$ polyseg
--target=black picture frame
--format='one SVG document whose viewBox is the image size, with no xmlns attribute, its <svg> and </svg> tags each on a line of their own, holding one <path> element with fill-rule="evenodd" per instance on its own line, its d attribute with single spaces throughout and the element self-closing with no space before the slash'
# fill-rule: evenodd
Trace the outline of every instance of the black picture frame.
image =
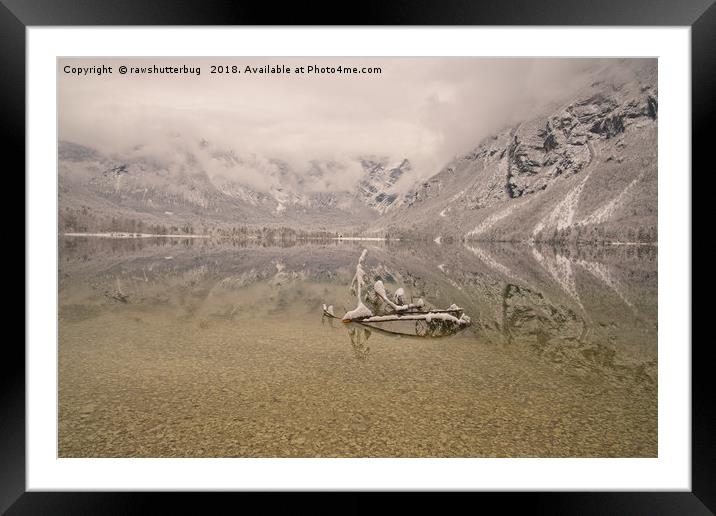
<svg viewBox="0 0 716 516">
<path fill-rule="evenodd" d="M 595 3 L 588 0 L 501 0 L 485 4 L 465 0 L 405 0 L 388 3 L 369 1 L 344 6 L 340 15 L 336 4 L 293 3 L 278 8 L 270 3 L 222 1 L 123 0 L 0 0 L 0 84 L 5 148 L 17 159 L 16 171 L 25 168 L 25 29 L 30 26 L 141 25 L 464 25 L 514 25 L 691 26 L 692 55 L 692 169 L 701 164 L 704 171 L 711 171 L 709 142 L 716 87 L 716 7 L 711 0 L 604 0 Z M 716 478 L 715 411 L 711 399 L 715 388 L 711 366 L 709 340 L 692 347 L 692 492 L 542 493 L 479 493 L 480 502 L 498 503 L 501 509 L 529 508 L 530 512 L 549 514 L 710 514 L 716 512 Z M 26 492 L 25 439 L 25 352 L 18 340 L 5 339 L 0 383 L 0 511 L 9 514 L 96 514 L 145 512 L 148 504 L 160 503 L 165 513 L 173 503 L 179 512 L 207 511 L 205 503 L 218 497 L 204 493 L 190 499 L 186 493 L 163 494 L 159 493 L 72 493 Z M 302 496 L 290 501 L 274 493 L 268 506 L 280 509 L 316 508 L 314 497 Z M 355 511 L 373 506 L 373 500 L 354 492 L 335 509 Z M 236 494 L 217 495 L 221 502 Z M 691 342 L 669 344 L 689 346 Z M 418 495 L 413 499 L 424 506 Z M 442 512 L 447 507 L 440 501 Z"/>
</svg>

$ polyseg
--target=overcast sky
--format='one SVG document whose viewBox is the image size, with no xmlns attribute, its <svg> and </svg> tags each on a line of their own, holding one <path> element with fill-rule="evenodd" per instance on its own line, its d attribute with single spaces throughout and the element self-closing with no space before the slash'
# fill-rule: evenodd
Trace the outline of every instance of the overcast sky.
<svg viewBox="0 0 716 516">
<path fill-rule="evenodd" d="M 415 166 L 409 182 L 431 176 L 454 156 L 468 151 L 485 136 L 561 100 L 596 77 L 607 62 L 582 59 L 381 58 L 228 58 L 180 59 L 75 59 L 59 61 L 59 139 L 94 147 L 103 152 L 125 156 L 145 155 L 169 163 L 188 151 L 198 155 L 203 166 L 210 170 L 216 164 L 209 160 L 201 161 L 200 141 L 208 141 L 213 148 L 231 149 L 239 156 L 253 162 L 252 169 L 269 166 L 268 158 L 286 159 L 298 173 L 308 170 L 310 160 L 331 161 L 347 164 L 335 172 L 330 188 L 350 188 L 361 172 L 351 161 L 366 155 L 386 156 L 397 161 L 407 156 Z M 273 75 L 209 74 L 211 63 L 240 67 L 284 64 L 292 66 L 366 66 L 383 68 L 380 74 L 344 75 L 308 74 Z M 116 72 L 118 66 L 152 66 L 201 66 L 201 75 L 121 75 Z M 79 76 L 63 73 L 65 65 L 87 67 L 102 64 L 113 66 L 115 74 Z M 245 177 L 247 182 L 260 188 L 263 174 L 240 169 L 226 171 L 225 166 L 220 173 Z"/>
</svg>

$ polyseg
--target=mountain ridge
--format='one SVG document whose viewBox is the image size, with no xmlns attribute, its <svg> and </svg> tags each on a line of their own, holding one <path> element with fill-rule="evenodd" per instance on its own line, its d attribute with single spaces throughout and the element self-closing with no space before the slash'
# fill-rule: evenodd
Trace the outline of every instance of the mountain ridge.
<svg viewBox="0 0 716 516">
<path fill-rule="evenodd" d="M 377 221 L 372 230 L 407 237 L 425 234 L 437 239 L 448 238 L 503 241 L 632 241 L 653 242 L 657 240 L 657 136 L 658 96 L 654 71 L 646 77 L 621 84 L 596 83 L 547 115 L 524 121 L 484 140 L 474 149 L 452 161 L 409 196 L 403 206 Z"/>
</svg>

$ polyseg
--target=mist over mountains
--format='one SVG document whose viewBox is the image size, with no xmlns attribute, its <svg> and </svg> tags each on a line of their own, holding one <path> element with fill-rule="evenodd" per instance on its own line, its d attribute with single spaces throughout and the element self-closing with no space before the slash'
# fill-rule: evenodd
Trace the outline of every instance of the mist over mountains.
<svg viewBox="0 0 716 516">
<path fill-rule="evenodd" d="M 398 198 L 395 188 L 405 171 L 411 168 L 407 158 L 393 164 L 388 158 L 369 156 L 356 160 L 355 167 L 360 169 L 362 178 L 350 189 L 327 190 L 318 183 L 331 184 L 331 174 L 341 171 L 341 164 L 313 161 L 310 170 L 297 172 L 286 162 L 276 159 L 263 162 L 242 158 L 232 151 L 212 150 L 210 143 L 203 143 L 215 164 L 209 173 L 196 155 L 188 152 L 169 165 L 146 159 L 121 160 L 75 143 L 59 142 L 60 174 L 59 178 L 61 231 L 137 231 L 136 223 L 144 221 L 144 228 L 153 225 L 183 228 L 188 224 L 206 231 L 211 227 L 266 225 L 321 230 L 365 228 Z M 238 167 L 262 175 L 269 188 L 259 189 L 233 175 L 221 174 L 221 166 L 234 171 Z"/>
<path fill-rule="evenodd" d="M 525 120 L 485 139 L 470 151 L 450 162 L 438 173 L 402 199 L 399 207 L 373 224 L 373 230 L 405 235 L 427 233 L 437 239 L 447 238 L 506 241 L 586 241 L 657 242 L 657 137 L 658 95 L 655 65 L 636 68 L 634 77 L 627 80 L 599 80 L 581 89 L 568 101 L 547 111 L 541 116 Z"/>
<path fill-rule="evenodd" d="M 149 142 L 121 152 L 103 151 L 84 141 L 61 140 L 58 147 L 60 232 L 89 232 L 106 231 L 210 233 L 222 228 L 282 227 L 309 232 L 355 233 L 406 238 L 523 241 L 596 241 L 655 242 L 657 238 L 657 138 L 658 98 L 656 60 L 624 60 L 596 68 L 569 84 L 568 90 L 550 96 L 537 108 L 524 109 L 523 119 L 511 112 L 502 125 L 487 136 L 480 130 L 473 131 L 451 110 L 454 125 L 461 130 L 441 133 L 451 140 L 442 147 L 463 149 L 427 175 L 424 154 L 410 155 L 397 143 L 395 152 L 385 152 L 390 142 L 373 152 L 317 155 L 316 159 L 290 160 L 228 146 L 219 139 L 201 138 L 187 143 L 187 135 L 178 136 L 171 148 L 154 153 Z"/>
</svg>

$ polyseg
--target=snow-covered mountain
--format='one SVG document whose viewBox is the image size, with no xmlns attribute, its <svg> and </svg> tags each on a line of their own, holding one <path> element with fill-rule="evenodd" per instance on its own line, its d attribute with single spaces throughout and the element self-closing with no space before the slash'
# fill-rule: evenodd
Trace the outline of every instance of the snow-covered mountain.
<svg viewBox="0 0 716 516">
<path fill-rule="evenodd" d="M 333 162 L 312 161 L 308 170 L 294 171 L 289 164 L 277 159 L 259 159 L 253 156 L 241 157 L 236 152 L 210 148 L 206 141 L 198 147 L 205 152 L 200 156 L 188 151 L 179 151 L 165 162 L 144 157 L 109 156 L 82 145 L 64 141 L 59 144 L 59 173 L 61 213 L 74 213 L 73 221 L 80 214 L 91 210 L 98 220 L 129 218 L 174 225 L 197 219 L 235 225 L 281 225 L 314 230 L 318 229 L 363 228 L 391 206 L 397 195 L 392 192 L 396 182 L 411 166 L 407 159 L 401 159 L 395 167 L 388 167 L 388 158 L 377 159 L 365 158 L 355 159 L 353 165 L 361 176 L 351 184 L 338 185 L 330 190 L 333 177 L 344 172 L 345 165 Z M 77 224 L 70 222 L 63 229 L 76 229 Z M 91 220 L 83 225 L 94 226 Z M 261 188 L 251 185 L 260 182 Z"/>
<path fill-rule="evenodd" d="M 367 171 L 367 175 L 358 185 L 359 196 L 365 204 L 375 209 L 381 213 L 385 213 L 396 206 L 402 205 L 404 199 L 396 185 L 401 178 L 413 168 L 407 158 L 397 163 L 391 163 L 389 158 L 366 157 L 361 159 L 361 165 Z"/>
<path fill-rule="evenodd" d="M 412 166 L 410 159 L 371 155 L 345 158 L 341 161 L 313 160 L 299 169 L 285 161 L 243 154 L 202 141 L 191 150 L 179 148 L 162 161 L 131 153 L 126 156 L 109 156 L 75 143 L 61 142 L 59 148 L 61 230 L 94 227 L 92 220 L 141 220 L 151 224 L 178 225 L 197 222 L 236 225 L 282 225 L 307 230 L 350 230 L 409 237 L 436 239 L 547 241 L 657 241 L 657 135 L 658 97 L 656 63 L 650 60 L 613 68 L 627 74 L 608 69 L 596 73 L 595 80 L 559 105 L 547 106 L 539 116 L 531 116 L 486 138 L 425 181 L 410 187 Z"/>
<path fill-rule="evenodd" d="M 402 205 L 375 222 L 372 230 L 390 233 L 481 240 L 581 240 L 655 241 L 657 221 L 657 127 L 658 95 L 655 64 L 641 66 L 630 76 L 597 80 L 563 105 L 553 107 L 542 116 L 525 120 L 486 139 L 469 152 L 455 159 L 434 176 L 407 195 Z"/>
</svg>

